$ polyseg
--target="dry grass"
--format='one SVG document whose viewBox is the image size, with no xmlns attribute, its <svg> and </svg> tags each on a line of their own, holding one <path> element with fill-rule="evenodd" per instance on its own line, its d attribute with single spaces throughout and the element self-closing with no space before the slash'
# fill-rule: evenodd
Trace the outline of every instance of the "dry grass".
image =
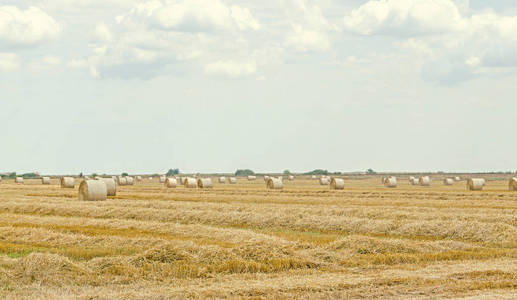
<svg viewBox="0 0 517 300">
<path fill-rule="evenodd" d="M 441 298 L 448 297 L 517 298 L 517 193 L 507 191 L 507 181 L 489 181 L 483 192 L 466 192 L 464 182 L 445 187 L 437 180 L 429 187 L 413 187 L 401 180 L 397 189 L 385 189 L 377 178 L 347 180 L 345 191 L 336 191 L 320 186 L 317 181 L 297 178 L 294 182 L 287 181 L 283 191 L 267 191 L 263 182 L 242 180 L 236 185 L 216 184 L 212 190 L 168 189 L 147 180 L 119 188 L 116 197 L 103 202 L 79 202 L 76 190 L 64 191 L 56 185 L 44 186 L 29 180 L 22 186 L 5 181 L 0 183 L 0 298 L 105 299 L 189 298 L 277 298 L 281 299 L 348 298 Z"/>
</svg>

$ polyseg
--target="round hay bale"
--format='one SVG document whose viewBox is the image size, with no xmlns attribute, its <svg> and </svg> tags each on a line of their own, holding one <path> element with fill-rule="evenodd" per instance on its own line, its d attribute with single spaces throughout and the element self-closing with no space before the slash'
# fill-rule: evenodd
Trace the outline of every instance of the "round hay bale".
<svg viewBox="0 0 517 300">
<path fill-rule="evenodd" d="M 50 177 L 42 177 L 41 180 L 42 180 L 42 184 L 45 185 L 50 185 Z"/>
<path fill-rule="evenodd" d="M 322 176 L 319 180 L 320 185 L 329 185 L 330 181 L 328 177 L 326 177 Z"/>
<path fill-rule="evenodd" d="M 387 177 L 382 177 L 381 179 L 381 183 L 384 184 L 385 184 Z"/>
<path fill-rule="evenodd" d="M 198 178 L 197 180 L 197 184 L 198 188 L 204 189 L 207 188 L 212 188 L 212 182 L 211 178 Z"/>
<path fill-rule="evenodd" d="M 170 188 L 176 188 L 177 186 L 177 179 L 175 178 L 167 178 L 165 182 L 165 187 Z"/>
<path fill-rule="evenodd" d="M 345 183 L 344 179 L 338 178 L 332 178 L 331 182 L 330 183 L 330 188 L 336 190 L 343 190 L 345 185 Z"/>
<path fill-rule="evenodd" d="M 397 186 L 397 181 L 396 177 L 391 176 L 389 177 L 388 177 L 385 181 L 384 185 L 389 188 L 396 188 Z"/>
<path fill-rule="evenodd" d="M 130 176 L 126 177 L 126 185 L 134 185 L 134 178 L 132 177 L 128 177 Z"/>
<path fill-rule="evenodd" d="M 75 179 L 72 177 L 61 177 L 60 182 L 61 188 L 74 188 L 75 186 Z"/>
<path fill-rule="evenodd" d="M 430 177 L 428 176 L 424 176 L 419 178 L 419 185 L 422 186 L 430 186 Z"/>
<path fill-rule="evenodd" d="M 295 177 L 293 175 L 289 175 L 288 178 L 289 181 L 293 181 Z"/>
<path fill-rule="evenodd" d="M 270 176 L 266 175 L 264 175 L 264 182 L 267 183 L 270 178 Z"/>
<path fill-rule="evenodd" d="M 230 177 L 229 179 L 229 183 L 232 184 L 236 184 L 237 183 L 237 179 L 234 177 Z"/>
<path fill-rule="evenodd" d="M 415 185 L 413 186 L 419 185 L 419 178 L 416 178 L 414 177 L 411 182 L 411 185 Z"/>
<path fill-rule="evenodd" d="M 458 176 L 457 176 L 453 179 L 456 181 L 461 181 L 461 178 Z"/>
<path fill-rule="evenodd" d="M 159 182 L 163 184 L 164 182 L 165 184 L 166 176 L 165 175 L 161 175 L 159 179 Z"/>
<path fill-rule="evenodd" d="M 185 181 L 184 186 L 187 188 L 197 188 L 197 180 L 194 178 L 187 177 L 186 179 L 185 177 Z"/>
<path fill-rule="evenodd" d="M 142 177 L 140 176 L 136 176 L 136 181 L 140 182 L 141 180 L 142 182 Z"/>
<path fill-rule="evenodd" d="M 275 189 L 279 190 L 283 189 L 283 184 L 282 180 L 281 180 L 277 178 L 270 177 L 266 185 L 267 189 Z"/>
<path fill-rule="evenodd" d="M 84 180 L 89 180 L 90 179 L 89 176 L 84 176 Z"/>
<path fill-rule="evenodd" d="M 445 178 L 443 182 L 445 184 L 443 185 L 449 186 L 453 185 L 454 181 L 452 178 Z"/>
<path fill-rule="evenodd" d="M 311 179 L 317 179 L 317 178 L 314 174 L 313 176 L 312 174 Z"/>
<path fill-rule="evenodd" d="M 509 190 L 513 191 L 517 191 L 517 177 L 513 178 L 512 177 L 509 181 Z"/>
<path fill-rule="evenodd" d="M 127 178 L 125 177 L 120 176 L 118 177 L 117 178 L 117 183 L 119 186 L 123 186 L 127 185 Z"/>
<path fill-rule="evenodd" d="M 153 177 L 148 177 L 148 180 L 153 180 Z"/>
<path fill-rule="evenodd" d="M 481 191 L 485 185 L 486 182 L 485 179 L 481 178 L 469 178 L 467 182 L 467 189 L 473 191 Z"/>
<path fill-rule="evenodd" d="M 15 177 L 15 183 L 19 184 L 23 184 L 24 182 L 24 181 L 23 177 Z"/>
<path fill-rule="evenodd" d="M 256 180 L 256 176 L 251 175 L 247 177 L 248 179 L 248 181 L 252 181 Z"/>
<path fill-rule="evenodd" d="M 99 180 L 104 182 L 106 184 L 107 192 L 107 196 L 116 196 L 116 183 L 114 179 L 110 178 L 99 178 Z"/>
<path fill-rule="evenodd" d="M 414 176 L 410 176 L 409 179 L 408 178 L 410 184 L 412 184 L 414 179 L 416 178 Z"/>
<path fill-rule="evenodd" d="M 105 182 L 101 180 L 83 180 L 79 187 L 79 200 L 84 201 L 102 201 L 106 200 L 107 196 L 107 186 Z"/>
<path fill-rule="evenodd" d="M 218 178 L 218 182 L 220 183 L 224 183 L 222 184 L 226 183 L 226 177 L 222 176 Z"/>
</svg>

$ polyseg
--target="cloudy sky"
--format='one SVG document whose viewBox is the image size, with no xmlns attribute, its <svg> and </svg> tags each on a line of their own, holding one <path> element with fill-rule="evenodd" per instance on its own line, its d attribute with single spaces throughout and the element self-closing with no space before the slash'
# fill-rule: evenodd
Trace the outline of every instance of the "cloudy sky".
<svg viewBox="0 0 517 300">
<path fill-rule="evenodd" d="M 1 0 L 0 6 L 0 117 L 2 121 L 0 171 L 37 171 L 54 174 L 86 172 L 162 172 L 173 166 L 189 172 L 232 172 L 238 168 L 250 168 L 256 171 L 306 171 L 318 168 L 342 171 L 355 171 L 370 168 L 381 171 L 468 171 L 517 170 L 517 3 L 513 0 L 486 1 L 478 0 L 269 0 L 258 1 L 214 0 Z"/>
</svg>

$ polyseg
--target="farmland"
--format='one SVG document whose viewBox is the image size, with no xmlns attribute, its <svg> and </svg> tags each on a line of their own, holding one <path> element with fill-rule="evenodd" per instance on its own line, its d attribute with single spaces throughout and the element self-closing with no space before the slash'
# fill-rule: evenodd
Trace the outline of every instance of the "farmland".
<svg viewBox="0 0 517 300">
<path fill-rule="evenodd" d="M 397 189 L 384 188 L 379 177 L 347 178 L 344 190 L 332 190 L 307 177 L 285 182 L 283 190 L 266 190 L 263 180 L 248 181 L 240 177 L 236 185 L 214 183 L 213 189 L 165 188 L 156 178 L 117 188 L 117 195 L 105 201 L 79 201 L 77 197 L 77 180 L 75 189 L 61 189 L 56 178 L 51 185 L 41 185 L 41 180 L 27 180 L 21 185 L 5 179 L 0 184 L 0 298 L 105 299 L 194 298 L 303 298 L 431 298 L 452 297 L 483 298 L 517 298 L 517 192 L 508 191 L 508 180 L 489 180 L 482 192 L 466 191 L 464 180 L 445 187 L 437 177 L 429 187 L 410 186 L 407 180 L 399 179 Z"/>
</svg>

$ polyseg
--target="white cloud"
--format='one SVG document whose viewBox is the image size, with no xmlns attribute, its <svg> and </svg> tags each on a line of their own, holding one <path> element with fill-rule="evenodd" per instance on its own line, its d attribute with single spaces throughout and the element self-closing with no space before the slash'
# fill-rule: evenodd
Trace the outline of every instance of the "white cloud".
<svg viewBox="0 0 517 300">
<path fill-rule="evenodd" d="M 329 32 L 337 29 L 328 22 L 319 6 L 315 5 L 309 5 L 306 0 L 293 0 L 288 2 L 289 4 L 288 10 L 290 11 L 290 26 L 291 30 L 287 33 L 285 40 L 285 45 L 299 52 L 317 51 L 328 51 L 331 47 Z"/>
<path fill-rule="evenodd" d="M 240 30 L 244 30 L 249 29 L 258 30 L 262 27 L 261 26 L 257 19 L 254 18 L 248 8 L 243 8 L 235 5 L 230 7 L 231 16 Z"/>
<path fill-rule="evenodd" d="M 287 36 L 286 41 L 286 45 L 293 48 L 298 51 L 304 52 L 309 51 L 326 51 L 330 49 L 330 41 L 326 33 L 316 30 L 305 30 L 302 26 L 293 24 L 293 31 Z"/>
<path fill-rule="evenodd" d="M 373 36 L 377 35 L 390 36 L 400 39 L 395 43 L 411 53 L 416 53 L 421 60 L 424 78 L 436 80 L 443 82 L 458 82 L 485 75 L 491 75 L 491 70 L 496 73 L 500 67 L 517 67 L 517 17 L 500 15 L 493 12 L 477 13 L 468 9 L 468 1 L 436 0 L 432 1 L 418 0 L 371 0 L 346 15 L 344 19 L 344 28 L 357 34 Z M 468 11 L 469 15 L 461 15 Z"/>
<path fill-rule="evenodd" d="M 62 30 L 61 25 L 53 18 L 37 7 L 32 6 L 25 10 L 21 10 L 13 6 L 0 6 L 0 42 L 15 45 L 30 45 L 54 39 L 59 35 Z"/>
<path fill-rule="evenodd" d="M 0 53 L 0 71 L 4 72 L 8 72 L 18 70 L 19 66 L 19 63 L 17 55 L 13 53 Z"/>
<path fill-rule="evenodd" d="M 254 61 L 246 62 L 240 62 L 229 60 L 224 61 L 219 61 L 208 64 L 205 68 L 205 73 L 211 75 L 220 76 L 235 77 L 248 76 L 252 75 L 256 73 L 257 69 L 256 63 Z"/>
<path fill-rule="evenodd" d="M 230 7 L 219 0 L 184 0 L 165 4 L 160 1 L 151 1 L 141 4 L 137 4 L 128 14 L 117 17 L 117 22 L 143 22 L 162 30 L 169 30 L 189 32 L 199 32 L 223 30 L 256 30 L 260 29 L 260 25 L 257 19 L 254 18 L 249 9 L 234 5 Z"/>
<path fill-rule="evenodd" d="M 97 41 L 102 42 L 108 42 L 112 41 L 113 37 L 113 35 L 110 30 L 104 23 L 99 23 L 96 27 L 92 34 L 93 38 Z"/>
<path fill-rule="evenodd" d="M 95 68 L 95 72 L 89 71 L 94 78 L 125 77 L 147 78 L 157 76 L 170 64 L 180 63 L 183 68 L 186 62 L 196 61 L 194 67 L 211 65 L 207 63 L 220 61 L 225 57 L 248 57 L 256 49 L 249 46 L 248 42 L 249 32 L 261 29 L 261 25 L 248 8 L 234 5 L 229 6 L 219 0 L 160 1 L 156 0 L 134 4 L 128 13 L 115 17 L 116 23 L 108 27 L 103 23 L 99 24 L 92 33 L 93 40 L 89 45 L 91 53 L 89 57 L 68 62 L 69 67 Z M 207 73 L 229 76 L 240 76 L 241 74 L 254 73 L 256 68 L 255 64 L 249 64 L 242 67 L 232 66 L 222 67 L 219 63 L 206 68 Z"/>
<path fill-rule="evenodd" d="M 456 4 L 450 0 L 371 0 L 354 10 L 344 17 L 344 25 L 345 29 L 359 34 L 370 35 L 376 34 L 406 36 L 433 34 L 446 32 L 460 30 L 466 25 Z"/>
</svg>

